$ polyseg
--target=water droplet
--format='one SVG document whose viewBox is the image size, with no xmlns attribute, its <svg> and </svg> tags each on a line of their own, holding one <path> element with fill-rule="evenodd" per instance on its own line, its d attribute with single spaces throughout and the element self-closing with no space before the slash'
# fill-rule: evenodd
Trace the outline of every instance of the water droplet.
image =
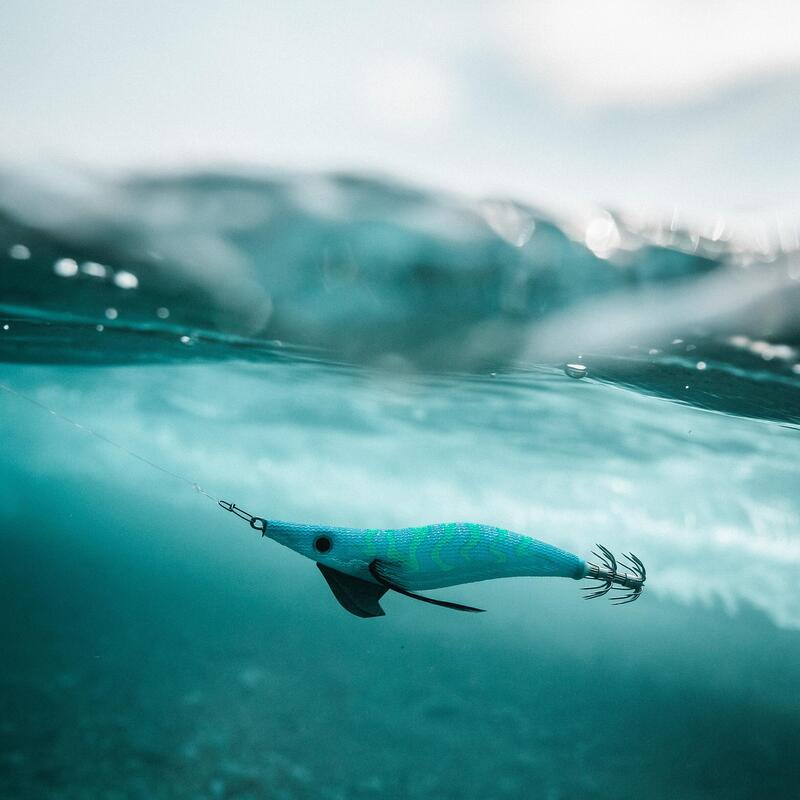
<svg viewBox="0 0 800 800">
<path fill-rule="evenodd" d="M 707 368 L 707 364 L 703 361 L 699 361 L 696 365 L 696 369 L 701 370 L 701 371 L 706 369 Z"/>
<path fill-rule="evenodd" d="M 61 258 L 56 261 L 53 266 L 53 270 L 55 274 L 61 277 L 72 277 L 78 274 L 78 264 L 74 259 L 68 258 Z"/>
<path fill-rule="evenodd" d="M 648 350 L 649 355 L 656 355 L 660 353 L 660 350 L 656 348 L 652 348 Z"/>
<path fill-rule="evenodd" d="M 2 329 L 6 331 L 10 329 L 10 325 L 8 324 L 4 324 Z"/>
<path fill-rule="evenodd" d="M 792 366 L 792 371 L 796 374 L 800 374 L 800 363 L 797 363 Z"/>
<path fill-rule="evenodd" d="M 567 376 L 578 379 L 585 377 L 588 373 L 588 368 L 582 364 L 570 363 L 565 365 L 564 371 Z"/>
<path fill-rule="evenodd" d="M 159 307 L 156 311 L 156 315 L 161 319 L 166 319 L 170 316 L 170 312 L 168 308 L 164 307 Z"/>
<path fill-rule="evenodd" d="M 104 325 L 100 324 L 97 324 L 96 326 L 96 330 L 99 332 L 103 332 L 104 330 Z"/>
<path fill-rule="evenodd" d="M 130 272 L 121 269 L 120 271 L 116 272 L 113 278 L 114 283 L 120 288 L 128 290 L 129 289 L 134 289 L 138 287 L 138 280 L 137 276 Z"/>
<path fill-rule="evenodd" d="M 14 244 L 9 248 L 8 253 L 9 257 L 16 260 L 26 260 L 30 258 L 31 253 L 28 247 L 22 244 Z"/>
<path fill-rule="evenodd" d="M 672 344 L 675 345 L 681 344 L 683 343 L 683 339 L 677 338 L 672 340 Z"/>
<path fill-rule="evenodd" d="M 117 319 L 118 315 L 118 311 L 112 307 L 110 307 L 105 310 L 105 315 L 107 319 L 112 320 Z"/>
<path fill-rule="evenodd" d="M 684 389 L 685 388 L 687 391 L 690 388 L 689 385 L 685 385 Z"/>
<path fill-rule="evenodd" d="M 107 270 L 105 266 L 99 263 L 91 261 L 88 261 L 81 264 L 81 272 L 92 277 L 101 278 L 106 278 Z"/>
<path fill-rule="evenodd" d="M 180 338 L 180 342 L 186 345 L 190 345 L 194 343 L 191 337 L 187 335 L 182 335 Z"/>
<path fill-rule="evenodd" d="M 595 218 L 587 225 L 584 238 L 586 246 L 599 258 L 606 259 L 620 246 L 621 238 L 618 228 L 612 216 L 604 211 L 601 216 Z"/>
</svg>

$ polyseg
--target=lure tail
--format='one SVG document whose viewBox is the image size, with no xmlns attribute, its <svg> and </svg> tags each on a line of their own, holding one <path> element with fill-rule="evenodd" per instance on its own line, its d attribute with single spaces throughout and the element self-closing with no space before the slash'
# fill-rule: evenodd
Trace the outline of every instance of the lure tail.
<svg viewBox="0 0 800 800">
<path fill-rule="evenodd" d="M 586 578 L 601 581 L 598 585 L 583 587 L 586 592 L 585 599 L 593 599 L 606 595 L 611 589 L 625 593 L 612 599 L 612 604 L 623 604 L 632 602 L 638 599 L 643 590 L 646 579 L 646 570 L 641 560 L 632 553 L 622 556 L 619 560 L 603 545 L 598 544 L 599 552 L 593 551 L 593 555 L 599 560 L 601 564 L 587 563 Z M 626 570 L 621 572 L 620 567 Z"/>
</svg>

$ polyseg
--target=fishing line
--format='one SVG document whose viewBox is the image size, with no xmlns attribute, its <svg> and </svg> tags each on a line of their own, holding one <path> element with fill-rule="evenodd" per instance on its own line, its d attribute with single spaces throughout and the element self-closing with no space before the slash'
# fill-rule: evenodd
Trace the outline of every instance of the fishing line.
<svg viewBox="0 0 800 800">
<path fill-rule="evenodd" d="M 49 407 L 45 404 L 0 381 L 0 389 L 29 403 L 45 411 L 51 415 L 67 423 L 77 429 L 92 436 L 105 443 L 112 446 L 154 469 L 175 479 L 190 485 L 194 491 L 210 499 L 220 505 L 220 500 L 201 487 L 197 482 L 189 478 L 164 467 L 130 450 L 122 445 L 91 428 Z"/>
</svg>

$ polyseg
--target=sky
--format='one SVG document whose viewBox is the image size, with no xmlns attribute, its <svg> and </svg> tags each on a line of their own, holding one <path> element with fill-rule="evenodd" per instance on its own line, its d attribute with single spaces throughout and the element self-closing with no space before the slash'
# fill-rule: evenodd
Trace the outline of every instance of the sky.
<svg viewBox="0 0 800 800">
<path fill-rule="evenodd" d="M 794 213 L 800 181 L 800 4 L 789 0 L 764 0 L 758 3 L 715 0 L 496 1 L 369 2 L 365 0 L 268 2 L 252 0 L 173 2 L 98 0 L 5 0 L 0 7 L 0 166 L 24 169 L 153 170 L 213 168 L 365 171 L 477 196 L 508 196 L 546 208 L 594 203 L 622 209 L 686 209 L 687 213 Z"/>
</svg>

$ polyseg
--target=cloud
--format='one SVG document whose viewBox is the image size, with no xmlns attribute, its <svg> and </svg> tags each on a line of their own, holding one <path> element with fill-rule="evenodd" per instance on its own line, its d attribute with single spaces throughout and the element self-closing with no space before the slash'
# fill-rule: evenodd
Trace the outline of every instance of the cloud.
<svg viewBox="0 0 800 800">
<path fill-rule="evenodd" d="M 761 79 L 800 70 L 800 50 L 797 46 L 797 31 L 800 27 L 800 5 L 786 0 L 767 0 L 761 3 L 677 0 L 668 4 L 660 0 L 609 0 L 601 4 L 582 0 L 512 0 L 497 14 L 496 25 L 500 46 L 529 80 L 548 85 L 566 101 L 580 105 L 668 105 L 699 100 L 720 89 L 742 81 Z"/>
</svg>

